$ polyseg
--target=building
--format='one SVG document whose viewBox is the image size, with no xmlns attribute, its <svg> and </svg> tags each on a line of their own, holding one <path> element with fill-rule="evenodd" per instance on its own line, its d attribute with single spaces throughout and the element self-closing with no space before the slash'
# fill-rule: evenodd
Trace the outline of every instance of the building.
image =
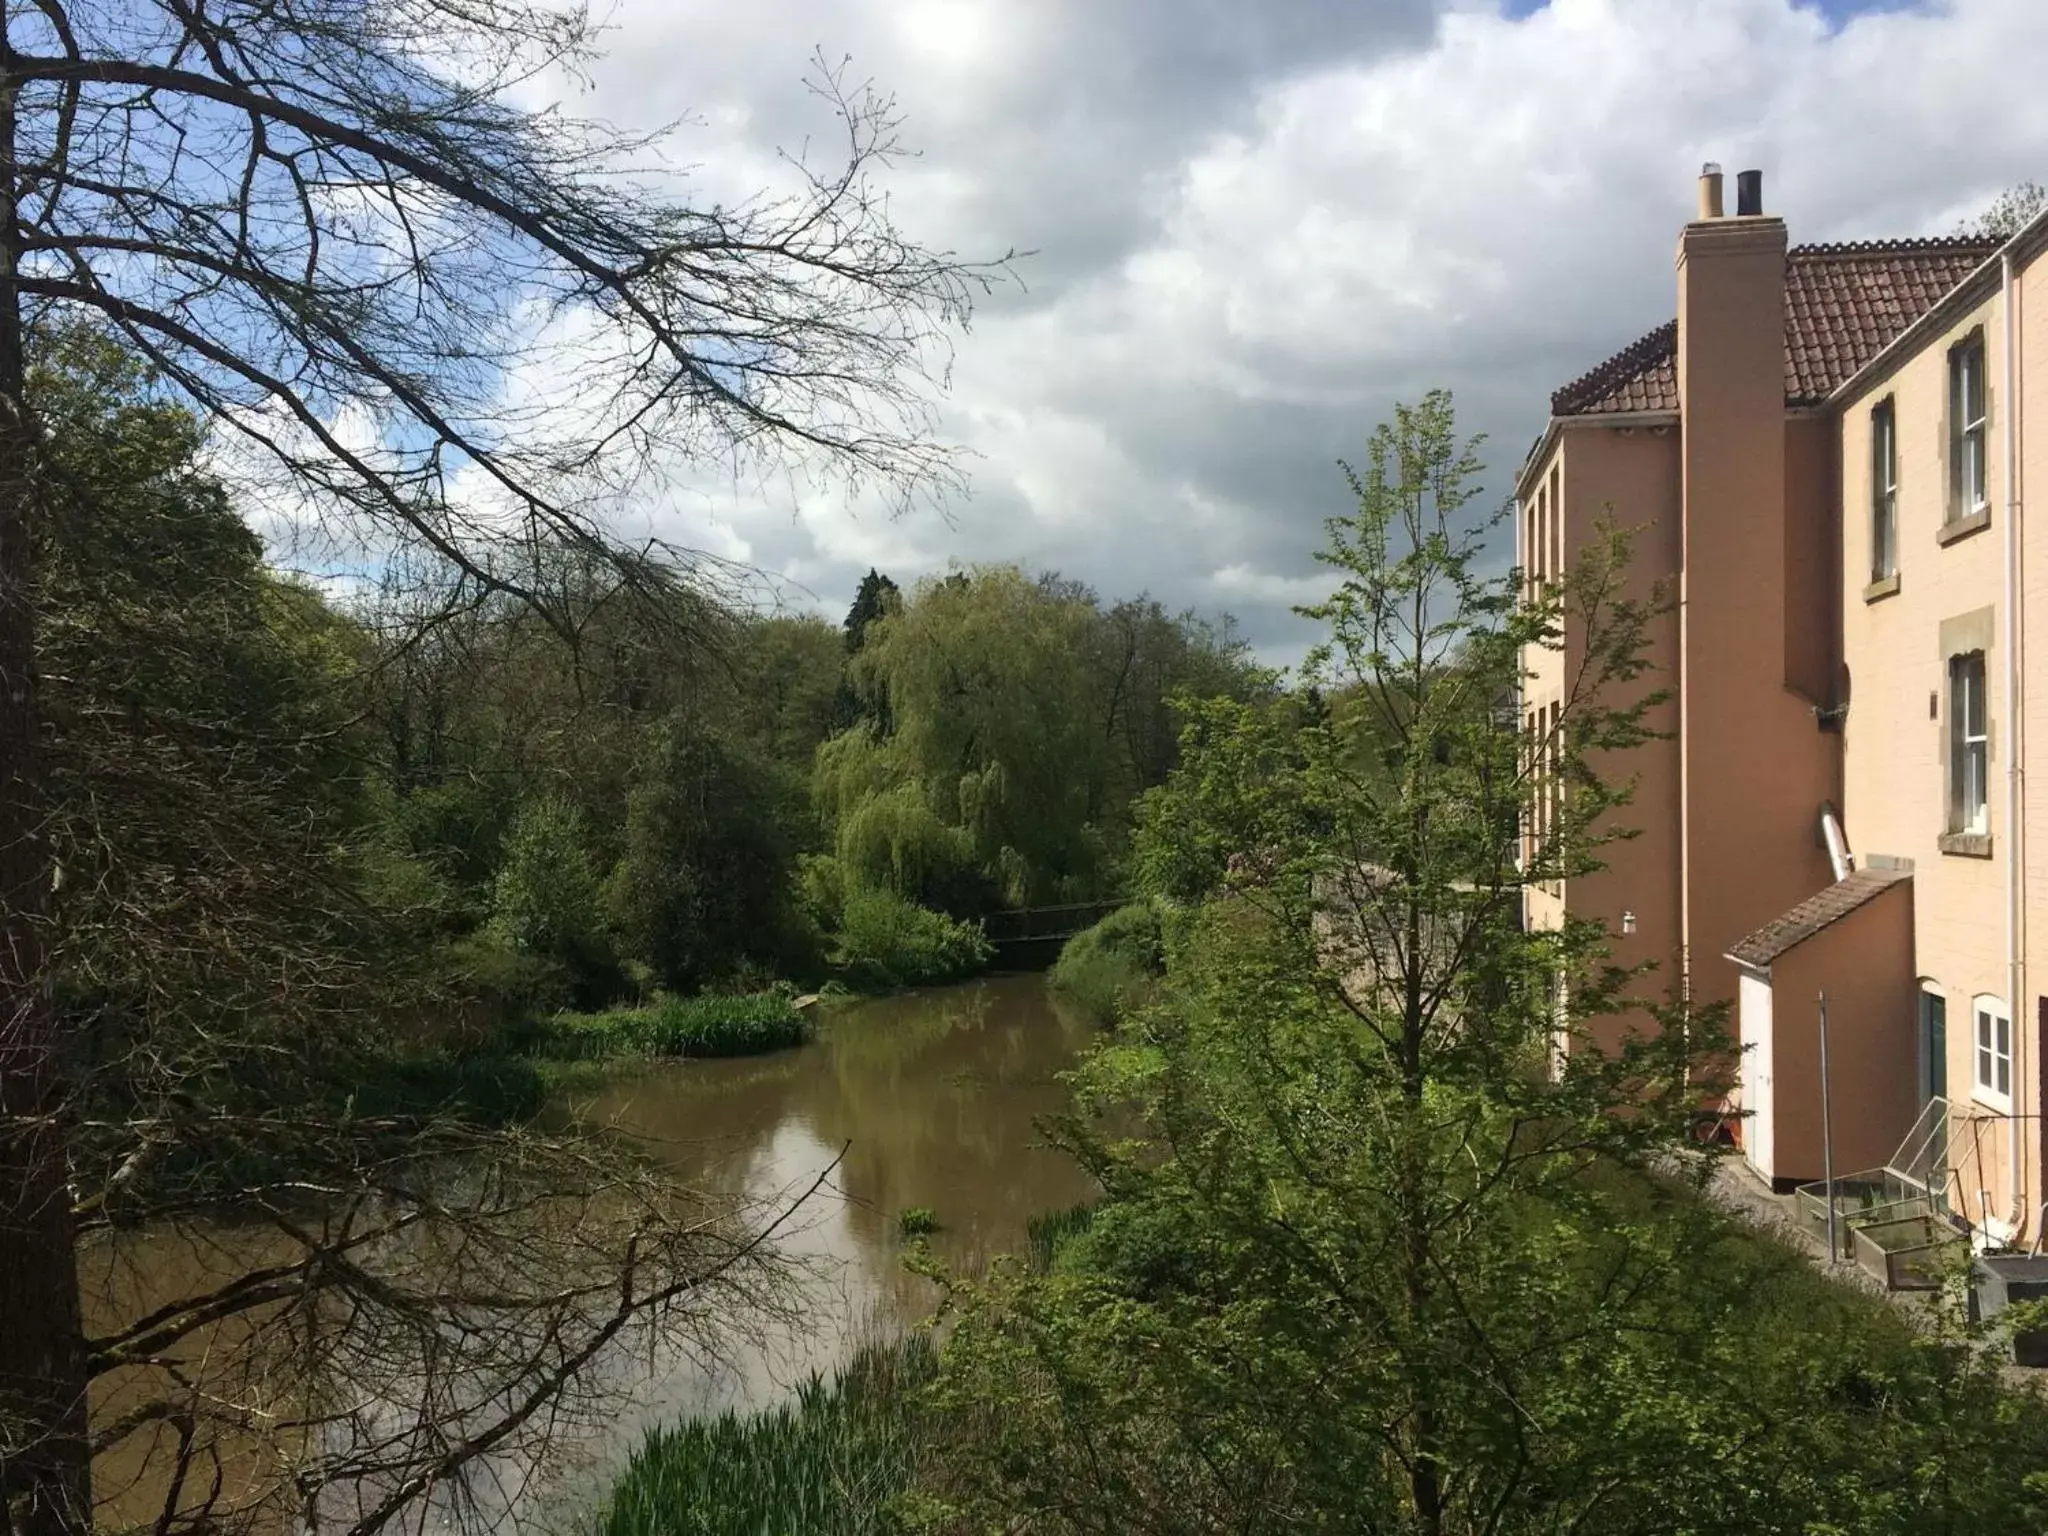
<svg viewBox="0 0 2048 1536">
<path fill-rule="evenodd" d="M 2048 1000 L 2027 993 L 2027 958 L 2048 935 L 2048 909 L 2024 859 L 2042 814 L 2025 796 L 2026 723 L 2048 700 L 2023 665 L 2026 608 L 2048 598 L 2048 545 L 2024 537 L 2025 480 L 2048 472 L 2048 426 L 2028 437 L 2026 401 L 2048 387 L 2048 218 L 2005 241 L 1953 238 L 1788 247 L 1785 221 L 1762 211 L 1761 175 L 1743 172 L 1734 215 L 1724 214 L 1721 172 L 1708 166 L 1676 253 L 1677 318 L 1553 394 L 1551 419 L 1518 478 L 1518 555 L 1530 581 L 1550 581 L 1588 545 L 1603 517 L 1640 529 L 1631 582 L 1674 581 L 1678 600 L 1652 641 L 1675 695 L 1657 722 L 1669 734 L 1609 768 L 1637 776 L 1633 841 L 1616 845 L 1599 874 L 1527 893 L 1527 921 L 1554 924 L 1564 911 L 1605 920 L 1619 961 L 1653 961 L 1696 1002 L 1726 1000 L 1740 1017 L 1743 1156 L 1780 1186 L 1822 1174 L 1819 995 L 1828 996 L 1833 1167 L 1840 1171 L 1885 1165 L 1915 1128 L 1944 1121 L 1933 1178 L 1953 1208 L 1990 1241 L 2033 1240 L 2043 1217 L 2042 1079 L 2048 1072 Z M 1540 745 L 1584 650 L 1570 628 L 1562 651 L 1531 650 L 1523 723 Z"/>
</svg>

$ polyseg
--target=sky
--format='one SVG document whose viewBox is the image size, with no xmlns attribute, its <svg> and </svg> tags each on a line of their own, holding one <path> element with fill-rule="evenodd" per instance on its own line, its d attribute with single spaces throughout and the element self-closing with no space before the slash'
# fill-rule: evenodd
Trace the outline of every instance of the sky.
<svg viewBox="0 0 2048 1536">
<path fill-rule="evenodd" d="M 1325 519 L 1348 509 L 1341 470 L 1395 403 L 1446 386 L 1467 429 L 1487 434 L 1485 496 L 1497 503 L 1546 416 L 1549 392 L 1674 313 L 1672 253 L 1702 161 L 1763 169 L 1766 210 L 1786 217 L 1794 243 L 1949 232 L 2016 180 L 2048 180 L 2048 94 L 2031 87 L 2048 47 L 2046 0 L 1056 0 L 617 0 L 601 57 L 564 101 L 571 110 L 641 129 L 686 118 L 673 148 L 717 196 L 772 173 L 774 150 L 829 135 L 832 123 L 801 85 L 814 49 L 894 95 L 916 156 L 887 179 L 896 221 L 917 240 L 973 257 L 1030 251 L 960 339 L 938 430 L 968 453 L 969 488 L 943 505 L 893 517 L 877 500 L 701 478 L 635 511 L 653 532 L 769 572 L 791 603 L 839 618 L 871 564 L 903 583 L 962 564 L 1010 560 L 1080 578 L 1110 598 L 1148 592 L 1172 607 L 1231 613 L 1267 660 L 1289 661 L 1311 636 L 1291 609 L 1328 589 L 1314 559 Z"/>
</svg>

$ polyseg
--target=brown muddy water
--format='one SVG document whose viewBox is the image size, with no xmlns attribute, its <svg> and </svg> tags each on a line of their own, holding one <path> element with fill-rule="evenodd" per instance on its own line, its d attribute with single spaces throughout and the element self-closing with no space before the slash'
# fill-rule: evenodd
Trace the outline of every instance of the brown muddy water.
<svg viewBox="0 0 2048 1536">
<path fill-rule="evenodd" d="M 591 1508 L 649 1427 L 678 1416 L 771 1403 L 813 1372 L 828 1372 L 853 1346 L 921 1324 L 940 1300 L 936 1285 L 906 1269 L 900 1213 L 926 1207 L 939 1222 L 929 1250 L 949 1268 L 973 1273 L 997 1253 L 1024 1251 L 1030 1218 L 1089 1199 L 1093 1182 L 1068 1158 L 1045 1145 L 1036 1122 L 1069 1102 L 1060 1077 L 1095 1033 L 1034 975 L 1015 975 L 822 1008 L 816 1041 L 794 1050 L 746 1060 L 649 1064 L 554 1106 L 560 1120 L 615 1127 L 691 1186 L 770 1203 L 812 1191 L 774 1240 L 795 1265 L 793 1287 L 771 1320 L 735 1318 L 712 1358 L 647 1345 L 619 1348 L 593 1363 L 607 1407 L 539 1465 L 486 1466 L 458 1500 L 436 1500 L 415 1529 L 497 1526 L 560 1530 Z M 136 1315 L 167 1295 L 193 1292 L 223 1262 L 234 1268 L 249 1256 L 186 1234 L 143 1240 L 101 1257 L 89 1290 L 114 1314 Z M 95 1467 L 109 1524 L 146 1521 L 162 1501 L 156 1451 L 134 1446 Z M 228 1472 L 264 1505 L 259 1486 L 289 1475 L 275 1448 L 229 1457 Z M 296 1524 L 288 1498 L 278 1498 L 274 1527 Z"/>
<path fill-rule="evenodd" d="M 1094 1184 L 1076 1164 L 1044 1143 L 1036 1122 L 1068 1105 L 1068 1090 L 1060 1078 L 1094 1033 L 1033 975 L 1016 975 L 825 1008 L 814 1044 L 763 1058 L 656 1065 L 579 1100 L 578 1118 L 618 1127 L 673 1166 L 682 1181 L 770 1200 L 797 1196 L 825 1177 L 778 1239 L 784 1251 L 806 1260 L 798 1327 L 778 1329 L 718 1369 L 688 1368 L 647 1382 L 623 1421 L 630 1432 L 668 1416 L 771 1401 L 813 1370 L 828 1370 L 853 1344 L 913 1327 L 930 1317 L 940 1293 L 931 1282 L 907 1270 L 899 1215 L 908 1208 L 927 1208 L 939 1222 L 929 1250 L 949 1267 L 973 1272 L 995 1254 L 1024 1251 L 1030 1218 L 1090 1199 Z"/>
</svg>

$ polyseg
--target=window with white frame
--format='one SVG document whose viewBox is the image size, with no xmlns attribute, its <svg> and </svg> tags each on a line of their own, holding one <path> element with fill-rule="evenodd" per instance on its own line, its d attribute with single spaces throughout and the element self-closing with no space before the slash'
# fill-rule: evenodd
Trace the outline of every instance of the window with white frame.
<svg viewBox="0 0 2048 1536">
<path fill-rule="evenodd" d="M 1953 656 L 1949 660 L 1949 830 L 1954 833 L 1981 834 L 1988 833 L 1988 723 L 1985 694 L 1985 656 L 1981 650 Z"/>
<path fill-rule="evenodd" d="M 1951 490 L 1949 513 L 1951 520 L 1970 516 L 1988 509 L 1985 355 L 1981 331 L 1955 346 L 1949 353 Z"/>
<path fill-rule="evenodd" d="M 1989 994 L 1973 998 L 1973 1064 L 1972 1075 L 1973 1097 L 1991 1107 L 2009 1112 L 2012 1107 L 2012 1030 L 2010 1017 L 2002 1000 Z"/>
<path fill-rule="evenodd" d="M 1871 581 L 1884 581 L 1897 573 L 1897 450 L 1894 402 L 1888 397 L 1873 408 L 1870 418 L 1872 491 Z"/>
</svg>

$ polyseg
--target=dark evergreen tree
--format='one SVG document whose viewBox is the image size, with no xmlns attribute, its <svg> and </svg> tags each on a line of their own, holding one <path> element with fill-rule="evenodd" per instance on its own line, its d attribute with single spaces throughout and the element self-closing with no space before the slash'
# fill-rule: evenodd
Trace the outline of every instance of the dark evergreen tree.
<svg viewBox="0 0 2048 1536">
<path fill-rule="evenodd" d="M 864 647 L 872 624 L 901 608 L 901 593 L 894 581 L 871 567 L 862 581 L 844 623 L 846 653 L 850 658 Z M 871 722 L 877 735 L 890 734 L 889 701 L 878 691 L 863 692 L 850 676 L 841 680 L 835 701 L 833 720 L 834 730 L 844 730 L 864 721 Z"/>
<path fill-rule="evenodd" d="M 848 655 L 858 652 L 864 644 L 869 626 L 899 606 L 901 601 L 899 587 L 889 578 L 872 567 L 863 578 L 844 624 Z"/>
</svg>

